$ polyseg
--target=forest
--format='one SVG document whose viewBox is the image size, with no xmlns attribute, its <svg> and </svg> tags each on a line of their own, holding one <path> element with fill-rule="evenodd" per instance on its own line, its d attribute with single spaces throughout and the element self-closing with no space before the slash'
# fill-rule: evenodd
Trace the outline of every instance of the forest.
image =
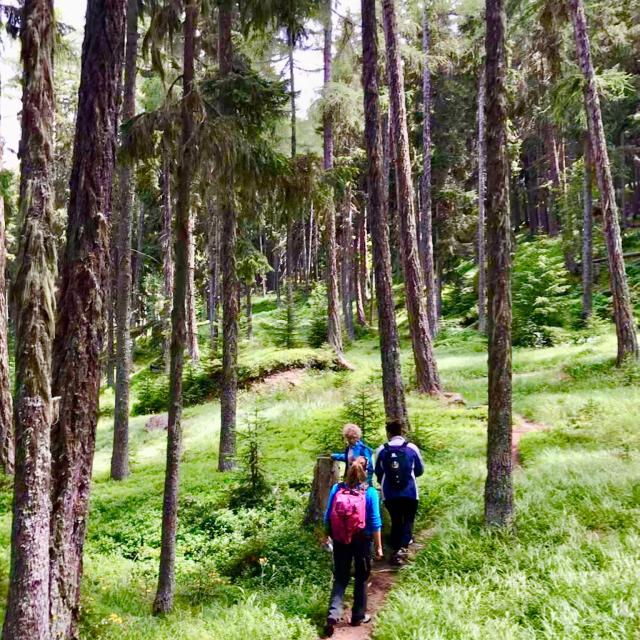
<svg viewBox="0 0 640 640">
<path fill-rule="evenodd" d="M 637 638 L 640 627 L 640 389 L 640 4 L 634 0 L 0 0 L 0 613 L 3 640 L 313 640 L 331 635 L 341 640 Z M 356 451 L 348 435 L 353 427 L 378 460 L 362 492 L 381 493 L 382 551 L 367 571 L 370 615 L 357 617 L 357 557 L 351 623 L 326 612 L 338 578 L 339 549 L 329 489 L 351 488 Z M 412 470 L 417 512 L 412 535 L 398 548 L 384 456 L 396 429 L 425 467 Z"/>
</svg>

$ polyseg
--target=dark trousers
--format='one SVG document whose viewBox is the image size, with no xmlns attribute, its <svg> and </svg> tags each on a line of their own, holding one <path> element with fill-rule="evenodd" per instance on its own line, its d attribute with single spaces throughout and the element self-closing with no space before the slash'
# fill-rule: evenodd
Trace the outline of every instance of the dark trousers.
<svg viewBox="0 0 640 640">
<path fill-rule="evenodd" d="M 354 565 L 354 600 L 351 622 L 362 620 L 365 616 L 367 603 L 367 581 L 371 571 L 372 557 L 372 540 L 368 536 L 353 541 L 349 544 L 344 544 L 334 541 L 333 555 L 334 559 L 334 576 L 328 614 L 328 618 L 339 620 L 345 592 L 350 580 L 352 564 Z"/>
<path fill-rule="evenodd" d="M 400 497 L 400 498 L 385 499 L 384 504 L 388 511 L 391 519 L 391 529 L 390 542 L 393 550 L 397 551 L 401 548 L 408 546 L 412 538 L 413 529 L 418 503 L 416 499 Z"/>
</svg>

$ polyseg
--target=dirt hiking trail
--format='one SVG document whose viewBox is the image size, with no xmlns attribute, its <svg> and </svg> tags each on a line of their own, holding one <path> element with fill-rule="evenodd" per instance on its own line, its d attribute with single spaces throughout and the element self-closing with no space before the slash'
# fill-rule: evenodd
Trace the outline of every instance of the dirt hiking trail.
<svg viewBox="0 0 640 640">
<path fill-rule="evenodd" d="M 383 607 L 402 567 L 391 566 L 387 560 L 374 562 L 367 590 L 367 610 L 371 618 L 371 622 L 355 627 L 350 626 L 349 621 L 351 617 L 351 608 L 345 603 L 343 614 L 332 636 L 332 640 L 370 640 L 378 613 Z M 434 529 L 428 529 L 416 534 L 416 542 L 409 548 L 409 563 L 413 560 L 419 551 L 424 547 L 424 543 L 434 535 Z"/>
</svg>

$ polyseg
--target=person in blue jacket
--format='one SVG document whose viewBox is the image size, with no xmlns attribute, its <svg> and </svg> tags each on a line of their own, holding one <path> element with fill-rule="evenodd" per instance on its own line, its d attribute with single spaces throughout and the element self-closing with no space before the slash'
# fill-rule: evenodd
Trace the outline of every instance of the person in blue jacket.
<svg viewBox="0 0 640 640">
<path fill-rule="evenodd" d="M 345 482 L 333 484 L 324 515 L 324 524 L 327 535 L 327 545 L 334 534 L 331 529 L 331 516 L 334 499 L 340 489 L 348 489 L 365 492 L 365 528 L 356 532 L 349 544 L 342 543 L 333 538 L 334 575 L 325 631 L 326 636 L 333 636 L 334 628 L 340 618 L 344 595 L 350 580 L 352 563 L 354 567 L 354 600 L 350 624 L 355 627 L 372 620 L 366 612 L 367 604 L 367 583 L 371 570 L 373 549 L 378 560 L 383 557 L 381 537 L 382 522 L 380 512 L 378 491 L 366 483 L 366 458 L 360 457 L 351 462 Z"/>
<path fill-rule="evenodd" d="M 334 460 L 346 463 L 345 474 L 345 478 L 352 462 L 356 459 L 362 456 L 367 460 L 367 483 L 372 486 L 374 473 L 373 454 L 373 450 L 362 441 L 362 431 L 357 425 L 349 423 L 344 425 L 343 430 L 343 436 L 347 443 L 345 451 L 340 453 L 333 453 L 331 457 Z"/>
<path fill-rule="evenodd" d="M 392 420 L 386 426 L 388 442 L 378 448 L 376 455 L 375 474 L 381 486 L 384 504 L 391 518 L 391 528 L 390 541 L 393 552 L 391 562 L 395 564 L 402 564 L 408 555 L 408 545 L 412 542 L 413 528 L 418 505 L 418 490 L 416 479 L 424 473 L 424 465 L 418 446 L 407 441 L 402 435 L 402 423 Z"/>
</svg>

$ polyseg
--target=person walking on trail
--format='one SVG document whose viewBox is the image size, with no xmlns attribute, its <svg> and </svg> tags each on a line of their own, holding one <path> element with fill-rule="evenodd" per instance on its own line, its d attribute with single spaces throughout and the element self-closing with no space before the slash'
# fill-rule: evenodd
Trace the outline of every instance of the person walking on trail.
<svg viewBox="0 0 640 640">
<path fill-rule="evenodd" d="M 402 426 L 401 422 L 391 421 L 386 426 L 388 442 L 379 447 L 376 454 L 375 474 L 382 488 L 383 500 L 391 518 L 391 532 L 390 541 L 392 550 L 391 563 L 396 564 L 403 564 L 408 554 L 408 546 L 412 541 L 413 529 L 418 503 L 418 490 L 416 479 L 424 473 L 424 465 L 418 446 L 407 441 L 402 435 Z"/>
<path fill-rule="evenodd" d="M 373 450 L 363 442 L 361 428 L 355 424 L 348 423 L 344 425 L 342 433 L 347 443 L 345 451 L 340 453 L 333 453 L 331 457 L 334 460 L 346 463 L 345 474 L 345 479 L 351 463 L 361 456 L 367 459 L 367 482 L 372 485 L 374 472 L 373 455 Z"/>
<path fill-rule="evenodd" d="M 345 482 L 336 483 L 331 489 L 324 517 L 325 532 L 333 541 L 334 577 L 325 630 L 326 637 L 333 635 L 335 625 L 339 622 L 345 592 L 350 580 L 352 564 L 354 568 L 354 599 L 350 624 L 356 626 L 369 622 L 371 618 L 366 612 L 367 606 L 367 581 L 371 571 L 373 549 L 378 560 L 383 556 L 381 537 L 382 524 L 377 490 L 367 484 L 367 459 L 361 456 L 353 461 L 349 467 Z"/>
</svg>

